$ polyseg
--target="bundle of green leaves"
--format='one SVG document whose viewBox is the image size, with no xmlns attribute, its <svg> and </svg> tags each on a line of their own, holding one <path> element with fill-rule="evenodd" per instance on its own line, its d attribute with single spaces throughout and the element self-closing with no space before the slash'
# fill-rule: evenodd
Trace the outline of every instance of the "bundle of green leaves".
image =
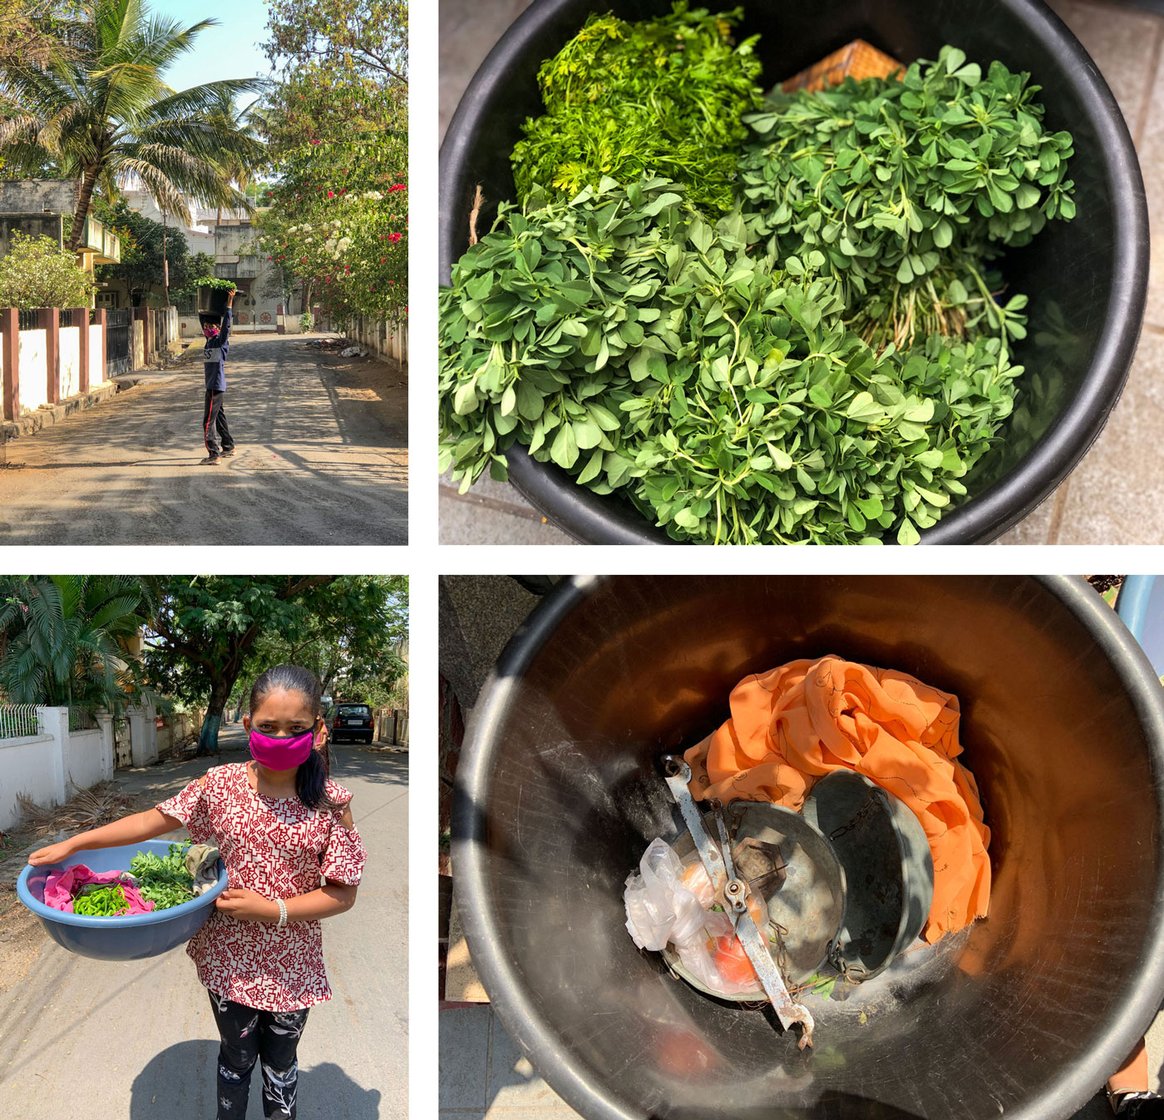
<svg viewBox="0 0 1164 1120">
<path fill-rule="evenodd" d="M 999 338 L 957 344 L 935 336 L 909 353 L 873 348 L 843 323 L 841 289 L 820 250 L 784 260 L 781 268 L 746 250 L 747 232 L 737 212 L 711 225 L 672 182 L 646 177 L 625 187 L 608 178 L 568 202 L 533 191 L 524 210 L 502 206 L 493 230 L 461 258 L 440 298 L 441 470 L 452 470 L 466 488 L 489 467 L 494 478 L 506 478 L 505 451 L 519 441 L 540 461 L 552 461 L 598 493 L 621 492 L 674 539 L 712 543 L 873 543 L 888 535 L 911 544 L 965 488 L 960 480 L 988 448 L 1013 405 L 1015 368 Z"/>
<path fill-rule="evenodd" d="M 546 113 L 525 122 L 524 135 L 511 156 L 519 202 L 538 186 L 572 195 L 608 176 L 629 184 L 648 171 L 686 185 L 693 202 L 719 214 L 731 208 L 739 153 L 750 134 L 741 117 L 762 106 L 762 91 L 756 83 L 762 66 L 753 53 L 754 37 L 733 46 L 732 23 L 742 17 L 741 9 L 713 15 L 703 8 L 689 10 L 685 0 L 678 0 L 670 16 L 631 24 L 612 15 L 592 15 L 578 35 L 539 69 L 538 78 Z"/>
<path fill-rule="evenodd" d="M 955 47 L 945 46 L 935 62 L 914 62 L 900 80 L 851 80 L 821 92 L 772 93 L 764 112 L 748 117 L 760 140 L 748 147 L 740 166 L 740 195 L 750 238 L 765 245 L 775 260 L 821 251 L 828 270 L 840 280 L 848 318 L 873 343 L 905 345 L 930 333 L 974 337 L 977 329 L 1020 339 L 1025 333 L 1024 296 L 1000 304 L 994 295 L 1001 281 L 986 266 L 1002 247 L 1024 246 L 1053 218 L 1071 219 L 1076 211 L 1066 164 L 1073 151 L 1070 133 L 1043 128 L 1044 107 L 1034 99 L 1040 88 L 995 60 L 985 75 Z"/>
<path fill-rule="evenodd" d="M 162 856 L 146 851 L 137 853 L 131 861 L 129 870 L 137 878 L 139 892 L 143 898 L 155 902 L 155 909 L 165 909 L 190 901 L 193 896 L 193 877 L 185 867 L 185 853 L 189 847 L 189 843 L 175 843 L 170 845 L 166 855 Z"/>
</svg>

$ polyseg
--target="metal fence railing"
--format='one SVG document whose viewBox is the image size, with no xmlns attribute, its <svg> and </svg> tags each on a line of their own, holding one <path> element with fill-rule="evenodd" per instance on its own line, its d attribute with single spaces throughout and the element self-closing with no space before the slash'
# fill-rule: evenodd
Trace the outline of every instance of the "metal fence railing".
<svg viewBox="0 0 1164 1120">
<path fill-rule="evenodd" d="M 0 740 L 31 737 L 43 734 L 43 730 L 36 705 L 23 704 L 21 705 L 0 705 Z"/>
<path fill-rule="evenodd" d="M 80 707 L 69 707 L 69 732 L 97 729 L 99 725 L 94 710 Z"/>
<path fill-rule="evenodd" d="M 132 313 L 130 309 L 117 309 L 108 311 L 106 333 L 107 346 L 106 355 L 106 376 L 111 377 L 129 372 L 130 363 Z"/>
<path fill-rule="evenodd" d="M 38 310 L 32 309 L 22 309 L 18 311 L 18 324 L 20 330 L 29 330 L 38 329 L 40 325 L 39 314 Z"/>
</svg>

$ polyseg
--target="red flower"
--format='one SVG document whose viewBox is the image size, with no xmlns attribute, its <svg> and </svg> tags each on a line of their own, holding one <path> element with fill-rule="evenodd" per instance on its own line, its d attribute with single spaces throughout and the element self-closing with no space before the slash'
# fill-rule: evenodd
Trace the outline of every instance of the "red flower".
<svg viewBox="0 0 1164 1120">
<path fill-rule="evenodd" d="M 397 243 L 401 240 L 402 236 L 399 232 L 393 232 L 388 235 L 388 240 L 394 244 Z"/>
<path fill-rule="evenodd" d="M 327 193 L 327 198 L 331 199 L 335 197 L 335 193 L 333 191 L 329 190 Z"/>
</svg>

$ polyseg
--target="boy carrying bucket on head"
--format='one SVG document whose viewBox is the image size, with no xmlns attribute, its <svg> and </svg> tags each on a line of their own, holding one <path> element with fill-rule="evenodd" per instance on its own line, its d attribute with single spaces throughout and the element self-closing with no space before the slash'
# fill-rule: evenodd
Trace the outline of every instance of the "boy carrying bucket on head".
<svg viewBox="0 0 1164 1120">
<path fill-rule="evenodd" d="M 232 306 L 236 290 L 232 289 L 228 294 L 225 308 L 220 321 L 217 315 L 204 314 L 199 316 L 206 341 L 204 351 L 205 398 L 203 422 L 204 438 L 207 455 L 199 465 L 217 465 L 221 459 L 234 454 L 234 441 L 228 429 L 222 401 L 226 390 L 225 362 L 229 347 L 229 338 L 232 321 Z"/>
</svg>

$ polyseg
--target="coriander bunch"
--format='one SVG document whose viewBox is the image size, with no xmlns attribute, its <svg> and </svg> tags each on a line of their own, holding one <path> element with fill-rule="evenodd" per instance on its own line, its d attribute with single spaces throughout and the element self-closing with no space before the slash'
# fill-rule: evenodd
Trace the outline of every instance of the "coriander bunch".
<svg viewBox="0 0 1164 1120">
<path fill-rule="evenodd" d="M 687 185 L 692 201 L 720 213 L 732 206 L 737 157 L 750 133 L 741 118 L 762 105 L 762 92 L 756 83 L 762 67 L 753 52 L 755 37 L 736 45 L 732 39 L 732 22 L 741 19 L 741 9 L 713 15 L 703 8 L 691 10 L 680 0 L 669 16 L 631 24 L 612 15 L 592 15 L 579 33 L 539 69 L 538 78 L 546 113 L 525 123 L 524 136 L 511 155 L 519 200 L 524 200 L 537 185 L 572 196 L 606 176 L 628 184 L 647 171 Z"/>
</svg>

